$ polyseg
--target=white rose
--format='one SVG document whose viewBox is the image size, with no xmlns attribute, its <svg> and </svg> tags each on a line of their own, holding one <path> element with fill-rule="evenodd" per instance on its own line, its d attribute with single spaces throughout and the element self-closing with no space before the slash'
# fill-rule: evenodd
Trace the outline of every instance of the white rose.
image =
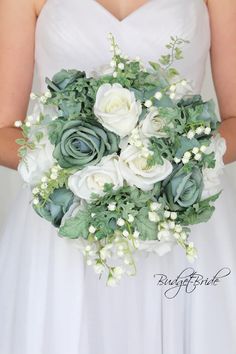
<svg viewBox="0 0 236 354">
<path fill-rule="evenodd" d="M 21 160 L 18 166 L 18 171 L 22 178 L 25 182 L 31 185 L 35 185 L 40 181 L 42 177 L 53 165 L 57 161 L 52 157 L 54 147 L 47 138 L 43 138 L 34 150 L 29 149 L 25 158 Z"/>
<path fill-rule="evenodd" d="M 215 166 L 214 168 L 205 168 L 202 170 L 204 187 L 201 199 L 205 199 L 217 193 L 221 190 L 221 184 L 220 177 L 223 173 L 224 164 L 223 159 L 223 157 L 226 151 L 226 142 L 224 138 L 219 135 L 221 134 L 217 134 L 216 136 L 211 138 L 211 143 L 207 148 L 205 152 L 206 154 L 210 154 L 211 152 L 215 152 L 215 157 L 216 161 Z"/>
<path fill-rule="evenodd" d="M 155 109 L 148 113 L 144 120 L 140 123 L 140 129 L 143 136 L 147 138 L 154 136 L 158 138 L 166 137 L 167 135 L 163 130 L 166 124 L 165 120 L 161 117 L 159 115 L 158 110 L 156 107 Z"/>
<path fill-rule="evenodd" d="M 164 159 L 163 165 L 157 165 L 147 169 L 147 158 L 145 158 L 140 154 L 140 150 L 136 147 L 130 144 L 126 149 L 121 152 L 120 159 L 120 169 L 124 179 L 128 182 L 129 185 L 134 185 L 143 190 L 148 191 L 152 189 L 155 183 L 163 180 L 171 173 L 173 168 L 171 164 L 168 160 Z"/>
<path fill-rule="evenodd" d="M 91 196 L 91 193 L 96 193 L 102 195 L 105 182 L 114 184 L 115 188 L 123 187 L 123 179 L 120 172 L 119 167 L 118 159 L 117 155 L 114 154 L 109 156 L 104 157 L 98 165 L 94 166 L 88 166 L 82 170 L 77 172 L 73 175 L 69 177 L 68 182 L 69 187 L 76 196 L 86 200 L 89 200 Z"/>
<path fill-rule="evenodd" d="M 105 128 L 115 133 L 121 137 L 127 136 L 136 125 L 138 121 L 139 116 L 142 110 L 141 103 L 138 101 L 136 101 L 134 93 L 123 87 L 120 84 L 116 83 L 112 85 L 108 84 L 101 85 L 97 92 L 95 105 L 94 106 L 94 114 Z"/>
</svg>

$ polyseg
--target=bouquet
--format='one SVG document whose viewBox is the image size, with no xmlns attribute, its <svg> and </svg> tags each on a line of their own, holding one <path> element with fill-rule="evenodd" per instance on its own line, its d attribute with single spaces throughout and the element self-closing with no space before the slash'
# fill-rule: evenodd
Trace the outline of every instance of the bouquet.
<svg viewBox="0 0 236 354">
<path fill-rule="evenodd" d="M 109 66 L 100 68 L 87 77 L 85 71 L 75 70 L 62 70 L 54 75 L 52 79 L 46 78 L 47 90 L 41 95 L 31 93 L 31 99 L 35 102 L 32 114 L 26 117 L 25 121 L 16 121 L 14 126 L 22 128 L 23 138 L 17 140 L 21 159 L 18 168 L 19 173 L 32 190 L 32 205 L 37 214 L 51 223 L 58 231 L 59 236 L 67 239 L 84 254 L 86 263 L 93 266 L 94 270 L 100 276 L 106 274 L 106 285 L 115 286 L 124 274 L 131 275 L 136 274 L 135 256 L 139 252 L 154 252 L 160 256 L 171 250 L 173 246 L 178 245 L 183 248 L 190 261 L 198 257 L 193 242 L 189 240 L 192 225 L 209 221 L 214 211 L 214 203 L 220 194 L 220 175 L 224 165 L 222 158 L 225 152 L 225 142 L 218 132 L 218 122 L 213 100 L 204 102 L 202 97 L 193 93 L 190 82 L 181 77 L 173 65 L 174 61 L 182 59 L 182 47 L 186 41 L 177 37 L 172 37 L 167 45 L 167 54 L 161 56 L 157 62 L 150 61 L 146 67 L 139 58 L 132 59 L 122 54 L 111 32 L 109 38 L 112 54 L 112 59 Z"/>
</svg>

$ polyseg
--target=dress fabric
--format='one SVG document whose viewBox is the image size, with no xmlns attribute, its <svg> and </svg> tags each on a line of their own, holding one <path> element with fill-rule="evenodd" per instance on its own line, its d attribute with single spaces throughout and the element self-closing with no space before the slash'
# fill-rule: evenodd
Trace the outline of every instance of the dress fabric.
<svg viewBox="0 0 236 354">
<path fill-rule="evenodd" d="M 104 277 L 100 280 L 91 267 L 86 266 L 82 254 L 77 251 L 69 241 L 58 237 L 53 227 L 34 212 L 30 203 L 31 197 L 29 188 L 22 188 L 13 204 L 0 239 L 0 354 L 232 354 L 236 351 L 235 329 L 236 309 L 234 296 L 236 292 L 235 278 L 236 266 L 236 193 L 224 174 L 223 179 L 224 190 L 216 205 L 216 212 L 208 223 L 194 226 L 191 237 L 198 248 L 199 258 L 192 266 L 188 263 L 182 250 L 177 247 L 170 253 L 162 257 L 152 254 L 147 255 L 140 253 L 137 258 L 137 276 L 123 278 L 119 286 L 114 288 L 106 287 Z M 184 78 L 191 80 L 195 93 L 200 93 L 210 44 L 209 14 L 203 0 L 150 0 L 120 22 L 95 0 L 48 0 L 44 6 L 37 21 L 35 49 L 35 79 L 42 92 L 46 87 L 44 80 L 63 68 L 78 68 L 89 73 L 99 66 L 109 63 L 111 59 L 107 37 L 108 31 L 113 33 L 123 53 L 133 57 L 140 56 L 146 64 L 150 60 L 154 61 L 164 54 L 171 35 L 180 37 L 190 41 L 184 48 L 184 59 L 175 64 Z M 205 277 L 211 277 L 223 267 L 229 267 L 233 273 L 215 286 L 200 286 L 191 294 L 186 294 L 183 288 L 174 299 L 166 299 L 164 292 L 168 288 L 157 286 L 154 274 L 164 272 L 171 280 L 190 265 Z"/>
</svg>

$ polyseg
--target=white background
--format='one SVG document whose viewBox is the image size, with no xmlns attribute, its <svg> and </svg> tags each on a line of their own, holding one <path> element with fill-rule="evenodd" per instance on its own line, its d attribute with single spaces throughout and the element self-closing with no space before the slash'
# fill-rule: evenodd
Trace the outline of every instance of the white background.
<svg viewBox="0 0 236 354">
<path fill-rule="evenodd" d="M 10 209 L 12 203 L 14 203 L 14 199 L 18 190 L 21 187 L 22 183 L 16 172 L 0 166 L 0 226 L 2 226 Z M 216 99 L 213 86 L 211 75 L 210 64 L 208 60 L 205 80 L 202 94 L 205 99 L 215 98 Z M 236 162 L 227 166 L 226 170 L 235 186 L 236 186 Z"/>
</svg>

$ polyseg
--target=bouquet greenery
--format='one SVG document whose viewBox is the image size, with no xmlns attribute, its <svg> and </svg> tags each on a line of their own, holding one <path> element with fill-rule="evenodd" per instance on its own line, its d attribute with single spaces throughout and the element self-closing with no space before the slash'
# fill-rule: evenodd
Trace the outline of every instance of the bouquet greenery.
<svg viewBox="0 0 236 354">
<path fill-rule="evenodd" d="M 17 140 L 21 160 L 18 167 L 19 172 L 24 180 L 32 188 L 32 203 L 35 210 L 40 216 L 53 224 L 58 230 L 58 235 L 67 239 L 82 251 L 88 265 L 92 265 L 97 274 L 107 273 L 107 285 L 116 285 L 123 274 L 133 275 L 136 271 L 135 256 L 137 252 L 154 252 L 158 255 L 162 255 L 171 250 L 174 245 L 182 246 L 190 260 L 194 259 L 197 255 L 194 245 L 189 239 L 191 225 L 208 221 L 214 211 L 213 203 L 220 195 L 220 174 L 224 165 L 222 158 L 225 151 L 225 140 L 217 133 L 218 123 L 213 100 L 204 102 L 200 95 L 193 94 L 190 83 L 181 77 L 172 64 L 183 57 L 181 48 L 185 41 L 173 36 L 167 46 L 168 53 L 155 62 L 150 62 L 147 68 L 139 58 L 132 59 L 122 54 L 112 34 L 108 34 L 112 52 L 112 59 L 109 67 L 97 71 L 89 78 L 83 70 L 62 70 L 54 75 L 51 80 L 46 77 L 47 91 L 42 95 L 31 94 L 31 98 L 35 101 L 34 111 L 24 122 L 16 121 L 14 125 L 23 129 L 23 138 Z"/>
</svg>

